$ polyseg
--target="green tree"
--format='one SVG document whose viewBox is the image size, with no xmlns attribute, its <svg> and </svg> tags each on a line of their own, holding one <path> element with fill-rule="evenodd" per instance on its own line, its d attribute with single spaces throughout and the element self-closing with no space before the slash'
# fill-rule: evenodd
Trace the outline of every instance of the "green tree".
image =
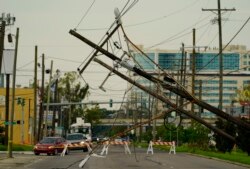
<svg viewBox="0 0 250 169">
<path fill-rule="evenodd" d="M 236 143 L 227 138 L 216 133 L 215 132 L 214 138 L 215 136 L 216 144 L 216 148 L 220 151 L 224 153 L 227 152 L 231 152 L 235 144 Z M 228 121 L 225 121 L 220 118 L 215 122 L 217 128 L 221 129 L 222 130 L 230 135 L 234 137 L 236 136 L 236 128 L 234 124 Z"/>
<path fill-rule="evenodd" d="M 192 122 L 190 127 L 189 127 L 182 132 L 184 132 L 183 141 L 188 143 L 189 145 L 193 146 L 197 146 L 201 148 L 205 149 L 209 146 L 208 145 L 209 140 L 208 135 L 210 132 L 210 130 L 203 125 L 197 122 Z"/>
<path fill-rule="evenodd" d="M 82 102 L 86 96 L 87 97 L 89 94 L 89 87 L 87 84 L 84 86 L 82 86 L 80 81 L 77 72 L 69 72 L 64 74 L 64 77 L 63 77 L 59 79 L 58 90 L 59 94 L 60 92 L 60 97 L 63 98 L 70 103 L 71 102 Z M 64 124 L 65 129 L 68 129 L 68 120 L 70 120 L 71 124 L 75 122 L 76 121 L 76 117 L 80 117 L 84 116 L 84 110 L 83 112 L 84 107 L 81 105 L 70 105 L 68 110 L 67 119 L 65 125 Z"/>
<path fill-rule="evenodd" d="M 99 124 L 100 123 L 101 111 L 102 110 L 100 110 L 98 105 L 94 106 L 96 107 L 90 108 L 92 109 L 87 108 L 84 113 L 84 118 L 86 121 L 87 122 L 91 123 L 92 126 L 96 124 Z"/>
<path fill-rule="evenodd" d="M 241 150 L 242 149 L 245 153 L 246 151 L 249 157 L 250 155 L 250 131 L 245 129 L 245 128 L 238 126 L 237 131 L 238 135 L 236 139 L 237 140 L 237 144 Z M 247 121 L 247 119 L 243 119 L 241 120 Z"/>
</svg>

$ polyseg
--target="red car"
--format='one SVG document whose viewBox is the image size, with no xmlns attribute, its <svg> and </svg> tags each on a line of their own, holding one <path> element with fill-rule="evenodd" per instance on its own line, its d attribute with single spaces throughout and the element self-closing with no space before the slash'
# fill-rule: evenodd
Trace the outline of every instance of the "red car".
<svg viewBox="0 0 250 169">
<path fill-rule="evenodd" d="M 65 139 L 61 137 L 44 137 L 40 142 L 35 145 L 33 150 L 35 155 L 39 155 L 41 153 L 46 153 L 48 155 L 57 155 L 57 154 L 62 152 L 64 148 L 67 143 Z M 68 150 L 67 149 L 65 154 L 68 154 Z"/>
</svg>

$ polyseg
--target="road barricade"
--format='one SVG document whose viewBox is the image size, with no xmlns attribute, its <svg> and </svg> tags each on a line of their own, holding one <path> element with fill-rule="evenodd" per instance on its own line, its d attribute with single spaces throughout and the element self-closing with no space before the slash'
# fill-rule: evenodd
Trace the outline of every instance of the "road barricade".
<svg viewBox="0 0 250 169">
<path fill-rule="evenodd" d="M 124 147 L 125 154 L 131 154 L 131 152 L 128 145 L 131 143 L 127 141 L 106 141 L 104 142 L 103 143 L 103 148 L 100 154 L 101 155 L 105 155 L 103 154 L 107 155 L 108 153 L 108 149 L 110 145 L 123 145 Z"/>
<path fill-rule="evenodd" d="M 86 142 L 82 144 L 80 143 L 69 143 L 64 145 L 64 148 L 60 156 L 65 156 L 66 152 L 70 150 L 69 149 L 75 148 L 79 148 L 87 146 L 88 152 L 91 152 L 92 150 L 92 149 L 89 143 Z"/>
<path fill-rule="evenodd" d="M 147 155 L 148 154 L 151 152 L 152 155 L 153 153 L 153 145 L 161 145 L 170 146 L 169 154 L 171 154 L 173 151 L 173 154 L 176 154 L 175 145 L 175 141 L 169 142 L 155 141 L 156 142 L 150 141 L 147 151 Z"/>
</svg>

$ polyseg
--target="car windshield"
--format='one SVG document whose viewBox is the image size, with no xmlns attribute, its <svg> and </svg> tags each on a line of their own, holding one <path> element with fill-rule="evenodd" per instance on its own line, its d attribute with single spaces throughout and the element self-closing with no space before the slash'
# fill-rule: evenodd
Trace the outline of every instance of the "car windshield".
<svg viewBox="0 0 250 169">
<path fill-rule="evenodd" d="M 45 138 L 41 140 L 40 143 L 55 143 L 56 139 L 57 138 Z"/>
<path fill-rule="evenodd" d="M 82 140 L 87 138 L 85 137 L 81 134 L 75 134 L 73 135 L 69 135 L 67 136 L 67 140 Z"/>
</svg>

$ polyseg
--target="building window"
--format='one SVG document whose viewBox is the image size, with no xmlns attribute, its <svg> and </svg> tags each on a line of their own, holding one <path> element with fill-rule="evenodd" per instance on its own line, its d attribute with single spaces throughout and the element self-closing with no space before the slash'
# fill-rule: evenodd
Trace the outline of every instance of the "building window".
<svg viewBox="0 0 250 169">
<path fill-rule="evenodd" d="M 158 62 L 161 68 L 162 67 L 164 69 L 179 70 L 181 65 L 181 59 L 182 57 L 180 53 L 159 53 L 158 55 L 159 59 Z"/>
<path fill-rule="evenodd" d="M 218 70 L 219 68 L 219 57 L 217 53 L 197 53 L 196 56 L 196 69 L 199 70 Z M 224 53 L 223 56 L 223 60 L 224 70 L 238 70 L 239 68 L 239 54 L 235 53 Z M 190 61 L 191 63 L 192 66 L 192 61 Z"/>
<path fill-rule="evenodd" d="M 153 53 L 147 53 L 147 54 L 149 58 L 147 58 L 147 57 L 143 55 L 138 53 L 134 53 L 135 59 L 141 66 L 143 69 L 148 70 L 154 70 L 154 65 L 151 60 L 155 61 L 155 54 Z"/>
</svg>

